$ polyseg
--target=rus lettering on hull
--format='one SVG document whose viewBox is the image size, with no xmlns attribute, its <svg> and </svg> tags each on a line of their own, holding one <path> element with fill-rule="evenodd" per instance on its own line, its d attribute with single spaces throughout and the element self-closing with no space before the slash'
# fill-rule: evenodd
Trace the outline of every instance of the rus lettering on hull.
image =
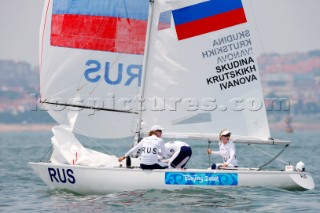
<svg viewBox="0 0 320 213">
<path fill-rule="evenodd" d="M 48 171 L 50 179 L 53 182 L 61 183 L 65 183 L 69 182 L 69 183 L 73 184 L 77 181 L 76 180 L 73 174 L 73 170 L 71 169 L 66 169 L 52 168 L 48 168 Z"/>
</svg>

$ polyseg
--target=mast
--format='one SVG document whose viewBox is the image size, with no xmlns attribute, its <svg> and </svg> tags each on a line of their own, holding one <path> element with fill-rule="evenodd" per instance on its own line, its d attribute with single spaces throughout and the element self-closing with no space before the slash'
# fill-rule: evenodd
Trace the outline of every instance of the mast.
<svg viewBox="0 0 320 213">
<path fill-rule="evenodd" d="M 149 0 L 149 6 L 148 19 L 147 30 L 145 46 L 144 51 L 144 55 L 142 73 L 143 73 L 142 78 L 141 86 L 140 90 L 139 101 L 140 102 L 139 107 L 140 111 L 138 116 L 138 120 L 135 135 L 134 144 L 137 144 L 140 137 L 141 126 L 142 116 L 142 111 L 144 94 L 146 78 L 147 64 L 148 63 L 149 47 L 150 38 L 152 26 L 153 17 L 154 1 L 155 0 Z"/>
</svg>

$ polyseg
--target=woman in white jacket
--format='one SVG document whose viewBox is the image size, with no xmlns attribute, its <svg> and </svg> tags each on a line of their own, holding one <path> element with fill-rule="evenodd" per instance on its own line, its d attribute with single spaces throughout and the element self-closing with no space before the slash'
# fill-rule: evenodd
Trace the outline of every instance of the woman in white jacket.
<svg viewBox="0 0 320 213">
<path fill-rule="evenodd" d="M 168 161 L 168 167 L 171 168 L 184 168 L 187 163 L 190 159 L 192 154 L 192 150 L 190 146 L 186 143 L 181 141 L 170 141 L 172 142 L 167 142 L 165 145 L 167 155 L 171 158 Z"/>
<path fill-rule="evenodd" d="M 232 140 L 230 139 L 231 133 L 230 131 L 224 129 L 224 130 L 221 131 L 219 135 L 220 140 L 219 147 L 219 151 L 214 151 L 210 149 L 208 149 L 208 154 L 220 155 L 223 159 L 223 164 L 220 166 L 225 167 L 238 167 L 238 164 L 236 156 L 236 149 L 234 144 Z M 214 164 L 210 167 L 213 169 L 216 169 L 216 164 Z"/>
<path fill-rule="evenodd" d="M 163 156 L 161 157 L 163 158 L 167 158 L 167 155 L 163 140 L 161 137 L 162 133 L 164 129 L 158 125 L 153 125 L 149 133 L 149 136 L 142 139 L 138 144 L 128 151 L 125 155 L 120 157 L 118 160 L 120 162 L 126 158 L 126 157 L 139 150 L 140 150 L 141 155 L 141 159 L 140 164 L 141 169 L 147 169 L 151 170 L 154 169 L 163 169 L 167 168 L 167 167 L 166 163 L 159 161 L 158 156 L 159 155 Z"/>
</svg>

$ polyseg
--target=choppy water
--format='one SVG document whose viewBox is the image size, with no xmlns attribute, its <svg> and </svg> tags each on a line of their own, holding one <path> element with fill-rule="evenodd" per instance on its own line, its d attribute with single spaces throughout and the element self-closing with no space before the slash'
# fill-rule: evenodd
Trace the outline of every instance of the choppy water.
<svg viewBox="0 0 320 213">
<path fill-rule="evenodd" d="M 302 192 L 298 191 L 291 191 L 269 188 L 247 188 L 187 189 L 174 191 L 160 190 L 145 190 L 116 193 L 100 196 L 87 196 L 77 195 L 67 191 L 57 190 L 50 190 L 33 172 L 27 163 L 31 161 L 39 161 L 50 147 L 51 132 L 25 132 L 21 133 L 0 133 L 0 212 L 121 212 L 144 212 L 148 211 L 157 212 L 263 212 L 319 212 L 320 208 L 320 168 L 319 163 L 320 147 L 320 132 L 296 132 L 290 135 L 279 132 L 273 134 L 275 138 L 292 139 L 292 145 L 280 156 L 286 162 L 291 161 L 294 165 L 300 160 L 304 161 L 307 170 L 312 173 L 316 186 L 314 190 Z M 256 150 L 246 145 L 237 144 L 238 159 L 241 166 L 258 166 L 270 158 L 262 154 L 258 154 Z M 193 155 L 187 167 L 195 167 L 208 168 L 209 160 L 206 151 L 208 144 L 204 142 L 189 141 L 193 149 Z M 130 140 L 121 142 L 117 141 L 98 141 L 98 144 L 120 156 L 130 147 Z M 275 162 L 270 167 L 284 168 L 283 163 Z M 275 154 L 277 150 L 270 146 L 261 147 Z M 216 149 L 218 144 L 210 144 L 211 148 Z M 219 161 L 219 158 L 211 159 L 210 162 Z M 93 147 L 99 149 L 98 145 L 94 144 Z"/>
</svg>

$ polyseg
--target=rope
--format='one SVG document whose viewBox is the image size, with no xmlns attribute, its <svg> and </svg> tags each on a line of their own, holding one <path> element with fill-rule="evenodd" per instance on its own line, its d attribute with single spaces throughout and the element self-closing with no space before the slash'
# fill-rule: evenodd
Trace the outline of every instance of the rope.
<svg viewBox="0 0 320 213">
<path fill-rule="evenodd" d="M 249 0 L 249 1 L 251 12 L 253 16 L 253 21 L 255 26 L 257 30 L 257 33 L 259 41 L 261 45 L 262 51 L 262 53 L 265 53 L 266 52 L 265 49 L 264 45 L 262 41 L 261 35 L 258 25 L 256 21 L 258 19 L 256 19 L 254 11 L 252 5 L 251 0 Z"/>
<path fill-rule="evenodd" d="M 50 148 L 45 155 L 41 158 L 40 162 L 43 162 L 43 160 L 50 152 L 50 157 L 53 151 L 53 147 L 50 147 Z M 46 160 L 49 161 L 49 158 Z"/>
<path fill-rule="evenodd" d="M 251 146 L 251 147 L 269 156 L 270 157 L 274 158 L 275 156 L 272 155 L 256 147 L 252 145 Z M 277 160 L 285 164 L 286 166 L 288 163 L 278 158 L 274 159 Z"/>
<path fill-rule="evenodd" d="M 209 168 L 211 168 L 211 161 L 210 163 L 211 160 L 209 152 L 208 154 L 208 158 Z M 212 141 L 208 140 L 208 149 L 210 149 L 210 146 L 211 142 Z"/>
</svg>

